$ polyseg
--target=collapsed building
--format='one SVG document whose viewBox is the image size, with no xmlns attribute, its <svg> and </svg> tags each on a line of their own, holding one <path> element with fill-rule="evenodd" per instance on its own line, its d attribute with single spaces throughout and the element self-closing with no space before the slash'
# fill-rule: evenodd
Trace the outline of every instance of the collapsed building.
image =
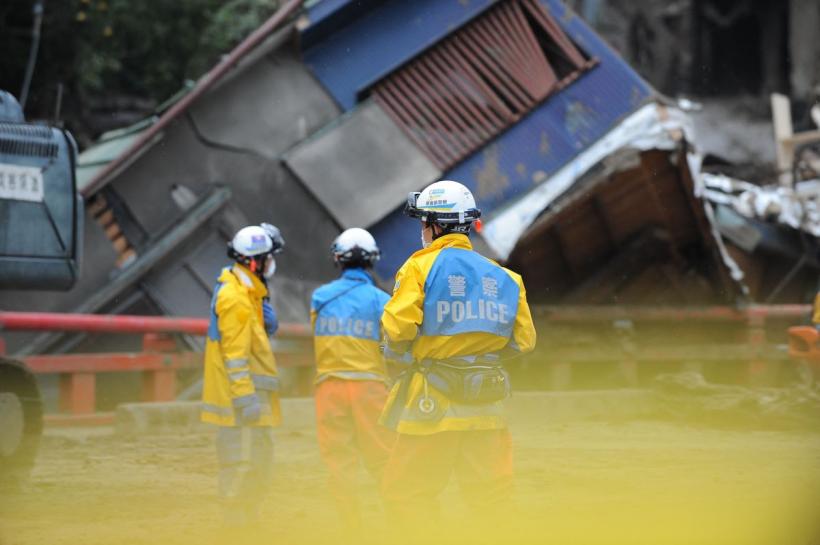
<svg viewBox="0 0 820 545">
<path fill-rule="evenodd" d="M 480 0 L 465 2 L 381 0 L 320 0 L 268 33 L 257 47 L 239 46 L 230 56 L 237 61 L 230 71 L 216 69 L 159 107 L 155 116 L 135 125 L 110 132 L 79 156 L 78 183 L 86 201 L 82 279 L 67 293 L 0 291 L 4 310 L 206 316 L 213 281 L 226 263 L 225 242 L 242 225 L 267 221 L 277 224 L 288 242 L 271 289 L 282 321 L 306 322 L 310 291 L 335 275 L 328 249 L 339 230 L 356 226 L 370 229 L 384 254 L 375 272 L 383 286 L 390 287 L 395 270 L 418 246 L 418 227 L 401 215 L 406 194 L 438 179 L 456 179 L 472 189 L 483 211 L 484 229 L 472 238 L 480 251 L 522 272 L 532 303 L 615 304 L 693 304 L 734 303 L 748 296 L 744 275 L 726 246 L 713 210 L 705 199 L 695 138 L 684 114 L 663 99 L 573 12 L 557 0 Z M 103 349 L 107 341 L 74 336 L 13 334 L 7 340 L 11 353 Z"/>
</svg>

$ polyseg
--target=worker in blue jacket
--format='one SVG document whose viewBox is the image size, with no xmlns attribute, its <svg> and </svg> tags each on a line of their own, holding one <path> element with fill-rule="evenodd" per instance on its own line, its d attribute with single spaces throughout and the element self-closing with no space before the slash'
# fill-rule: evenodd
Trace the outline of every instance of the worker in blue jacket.
<svg viewBox="0 0 820 545">
<path fill-rule="evenodd" d="M 318 439 L 322 457 L 330 472 L 330 487 L 343 522 L 349 531 L 355 531 L 362 527 L 355 481 L 360 461 L 379 480 L 394 440 L 393 432 L 377 423 L 388 393 L 385 363 L 379 345 L 381 337 L 380 320 L 388 295 L 377 287 L 369 271 L 379 257 L 379 250 L 373 237 L 365 229 L 353 228 L 345 231 L 336 239 L 332 247 L 333 260 L 343 270 L 340 278 L 317 289 L 312 296 L 311 317 L 314 334 L 316 365 L 316 402 Z"/>
</svg>

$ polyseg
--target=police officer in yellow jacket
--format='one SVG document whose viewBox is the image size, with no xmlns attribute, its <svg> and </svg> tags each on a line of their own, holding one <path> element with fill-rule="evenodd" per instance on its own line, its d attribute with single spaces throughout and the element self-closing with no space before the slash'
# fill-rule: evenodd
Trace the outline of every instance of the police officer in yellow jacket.
<svg viewBox="0 0 820 545">
<path fill-rule="evenodd" d="M 508 501 L 512 485 L 512 447 L 501 403 L 510 393 L 509 377 L 502 364 L 505 358 L 533 350 L 536 336 L 521 277 L 473 251 L 467 234 L 480 215 L 470 190 L 458 182 L 440 181 L 408 197 L 406 213 L 421 220 L 423 249 L 413 254 L 397 273 L 393 296 L 387 303 L 381 320 L 387 341 L 386 355 L 409 365 L 391 392 L 380 421 L 400 433 L 385 470 L 382 487 L 388 509 L 401 523 L 435 515 L 436 498 L 446 485 L 452 473 L 456 473 L 465 499 L 475 511 L 494 510 Z"/>
<path fill-rule="evenodd" d="M 342 269 L 341 277 L 318 288 L 313 294 L 311 304 L 311 321 L 313 326 L 316 361 L 316 383 L 315 396 L 318 439 L 321 455 L 328 469 L 330 489 L 346 529 L 357 532 L 362 528 L 356 482 L 360 461 L 379 482 L 395 438 L 392 431 L 377 423 L 387 397 L 387 372 L 380 348 L 381 333 L 380 320 L 388 295 L 376 285 L 370 270 L 381 254 L 372 235 L 362 228 L 350 228 L 339 234 L 331 249 L 335 263 Z"/>
<path fill-rule="evenodd" d="M 207 334 L 201 420 L 219 426 L 216 441 L 219 469 L 219 491 L 225 510 L 225 522 L 229 525 L 244 525 L 254 521 L 270 480 L 273 454 L 272 428 L 280 423 L 277 370 L 269 339 L 276 326 L 275 314 L 267 301 L 268 293 L 266 282 L 275 272 L 274 254 L 280 252 L 285 243 L 276 227 L 269 224 L 242 228 L 229 244 L 228 255 L 236 262 L 220 274 L 212 297 L 209 328 Z"/>
</svg>

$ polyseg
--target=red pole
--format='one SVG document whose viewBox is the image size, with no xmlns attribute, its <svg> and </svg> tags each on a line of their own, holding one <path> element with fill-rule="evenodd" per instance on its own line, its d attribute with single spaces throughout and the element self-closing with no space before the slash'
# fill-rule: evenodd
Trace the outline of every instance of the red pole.
<svg viewBox="0 0 820 545">
<path fill-rule="evenodd" d="M 207 318 L 181 317 L 78 314 L 17 312 L 0 311 L 0 330 L 15 331 L 79 331 L 97 333 L 129 333 L 133 334 L 156 333 L 181 333 L 204 337 L 208 328 Z M 312 335 L 310 329 L 306 324 L 280 324 L 278 336 L 305 337 Z"/>
<path fill-rule="evenodd" d="M 799 319 L 810 313 L 810 305 L 754 305 L 744 308 L 738 308 L 726 306 L 692 307 L 599 306 L 547 306 L 535 305 L 531 307 L 534 316 L 557 322 L 574 322 L 594 320 L 609 321 L 619 319 L 677 321 L 692 320 L 726 322 L 741 322 L 748 321 L 750 317 Z"/>
<path fill-rule="evenodd" d="M 150 316 L 10 312 L 0 311 L 0 330 L 57 331 L 81 331 L 99 333 L 181 333 L 203 336 L 207 333 L 208 322 L 207 318 Z M 577 307 L 545 307 L 535 305 L 532 309 L 534 315 L 551 321 L 568 322 L 595 320 L 613 320 L 623 318 L 642 320 L 657 320 L 748 321 L 751 317 L 764 318 L 802 318 L 810 312 L 810 305 L 755 305 L 742 310 L 731 307 L 678 308 L 660 307 L 615 307 L 599 306 Z M 285 337 L 310 337 L 311 331 L 307 324 L 280 323 L 278 335 Z"/>
<path fill-rule="evenodd" d="M 200 336 L 206 334 L 208 322 L 205 318 L 176 318 L 149 316 L 103 315 L 89 314 L 36 313 L 32 312 L 0 312 L 0 329 L 8 330 L 49 331 L 79 331 L 99 333 L 149 333 L 154 332 L 185 333 Z"/>
</svg>

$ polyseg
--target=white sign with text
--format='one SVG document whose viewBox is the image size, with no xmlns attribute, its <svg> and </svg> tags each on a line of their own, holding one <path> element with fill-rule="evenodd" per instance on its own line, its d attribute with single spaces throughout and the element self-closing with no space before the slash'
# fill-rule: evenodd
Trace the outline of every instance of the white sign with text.
<svg viewBox="0 0 820 545">
<path fill-rule="evenodd" d="M 33 202 L 42 202 L 44 198 L 44 182 L 41 168 L 20 166 L 0 163 L 0 199 L 28 201 Z"/>
</svg>

